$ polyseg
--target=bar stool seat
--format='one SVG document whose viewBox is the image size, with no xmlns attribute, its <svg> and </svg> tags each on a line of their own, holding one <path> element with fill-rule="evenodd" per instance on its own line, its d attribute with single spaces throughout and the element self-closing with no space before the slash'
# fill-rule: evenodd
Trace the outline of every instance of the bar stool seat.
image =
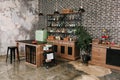
<svg viewBox="0 0 120 80">
<path fill-rule="evenodd" d="M 14 62 L 15 60 L 15 54 L 17 56 L 17 60 L 20 61 L 19 57 L 19 53 L 18 48 L 17 46 L 8 46 L 7 50 L 6 63 L 7 61 L 9 52 L 10 50 L 10 62 L 12 65 L 12 57 L 14 57 Z"/>
</svg>

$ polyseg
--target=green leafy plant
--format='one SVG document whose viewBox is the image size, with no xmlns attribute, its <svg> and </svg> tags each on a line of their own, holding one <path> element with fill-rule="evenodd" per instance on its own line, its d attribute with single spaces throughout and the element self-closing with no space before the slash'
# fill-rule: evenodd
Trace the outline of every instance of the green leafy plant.
<svg viewBox="0 0 120 80">
<path fill-rule="evenodd" d="M 83 26 L 77 26 L 76 31 L 77 39 L 77 43 L 78 49 L 79 47 L 81 51 L 82 50 L 86 52 L 90 52 L 91 48 L 90 42 L 91 43 L 92 42 L 92 38 L 86 30 L 85 30 Z"/>
<path fill-rule="evenodd" d="M 75 33 L 77 37 L 77 46 L 80 50 L 80 55 L 89 55 L 91 50 L 91 46 L 90 43 L 92 42 L 92 38 L 89 33 L 85 30 L 83 26 L 76 26 L 76 33 Z"/>
</svg>

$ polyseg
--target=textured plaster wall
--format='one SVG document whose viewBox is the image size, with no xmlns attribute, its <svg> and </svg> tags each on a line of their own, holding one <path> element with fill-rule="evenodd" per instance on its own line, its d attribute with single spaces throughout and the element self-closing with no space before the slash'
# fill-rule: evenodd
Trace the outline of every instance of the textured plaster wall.
<svg viewBox="0 0 120 80">
<path fill-rule="evenodd" d="M 58 5 L 57 7 L 60 13 L 63 8 L 69 8 L 74 10 L 78 10 L 81 5 L 84 7 L 85 11 L 82 16 L 83 18 L 82 22 L 84 26 L 87 30 L 93 37 L 94 38 L 101 38 L 101 37 L 103 34 L 102 29 L 104 28 L 108 30 L 109 38 L 110 36 L 110 40 L 111 42 L 114 38 L 115 43 L 116 43 L 120 44 L 120 0 L 58 0 Z M 55 10 L 55 0 L 44 0 L 45 8 L 44 6 L 45 10 L 46 8 L 45 13 L 53 13 Z"/>
<path fill-rule="evenodd" d="M 11 45 L 15 45 L 15 40 L 33 39 L 34 39 L 34 31 L 37 29 L 39 29 L 38 22 L 39 18 L 38 17 L 37 11 L 38 13 L 38 0 L 0 0 L 0 55 L 2 55 L 6 54 L 7 48 L 7 46 Z"/>
</svg>

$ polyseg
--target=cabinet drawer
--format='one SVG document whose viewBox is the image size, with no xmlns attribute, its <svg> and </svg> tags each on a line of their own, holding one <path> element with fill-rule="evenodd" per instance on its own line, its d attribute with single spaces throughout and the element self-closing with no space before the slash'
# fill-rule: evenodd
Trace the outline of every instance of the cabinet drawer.
<svg viewBox="0 0 120 80">
<path fill-rule="evenodd" d="M 74 46 L 76 44 L 72 42 L 68 42 L 68 46 Z"/>
<path fill-rule="evenodd" d="M 102 53 L 96 52 L 92 52 L 92 57 L 106 57 L 106 53 Z"/>
<path fill-rule="evenodd" d="M 101 56 L 102 57 L 106 55 L 106 48 L 93 47 L 92 50 L 92 56 Z"/>
<path fill-rule="evenodd" d="M 106 64 L 105 61 L 100 61 L 92 60 L 92 63 L 100 65 L 102 64 Z"/>
<path fill-rule="evenodd" d="M 105 61 L 107 59 L 104 57 L 92 57 L 92 60 L 99 61 Z"/>
<path fill-rule="evenodd" d="M 104 57 L 94 57 L 93 56 L 92 61 L 95 61 L 101 63 L 105 63 L 106 62 L 106 58 Z"/>
<path fill-rule="evenodd" d="M 102 53 L 106 53 L 106 48 L 94 47 L 93 46 L 92 51 Z"/>
</svg>

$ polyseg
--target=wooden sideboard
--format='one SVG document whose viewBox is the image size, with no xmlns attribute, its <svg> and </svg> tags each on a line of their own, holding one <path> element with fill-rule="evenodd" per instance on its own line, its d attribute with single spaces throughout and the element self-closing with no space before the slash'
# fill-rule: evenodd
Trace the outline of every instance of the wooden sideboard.
<svg viewBox="0 0 120 80">
<path fill-rule="evenodd" d="M 71 60 L 75 60 L 79 58 L 80 57 L 79 52 L 79 50 L 76 46 L 76 42 L 75 41 L 71 41 L 57 40 L 47 40 L 48 42 L 52 42 L 54 46 L 56 54 L 61 57 L 67 59 Z"/>
<path fill-rule="evenodd" d="M 109 68 L 114 69 L 120 70 L 120 66 L 110 65 L 112 64 L 107 64 L 107 62 L 106 62 L 108 59 L 109 58 L 111 59 L 111 62 L 113 58 L 110 57 L 106 57 L 108 56 L 106 55 L 110 53 L 107 53 L 107 50 L 110 49 L 120 50 L 120 46 L 116 45 L 110 45 L 96 44 L 92 44 L 92 52 L 91 61 L 88 62 L 91 64 L 97 65 Z M 112 56 L 114 56 L 114 54 L 118 54 L 119 53 L 115 53 L 115 51 Z M 118 64 L 120 65 L 120 61 Z M 118 60 L 113 60 L 116 61 Z M 119 56 L 118 55 L 118 57 L 119 57 Z M 114 57 L 114 59 L 115 59 L 115 58 Z M 119 55 L 120 55 L 120 54 L 119 54 Z"/>
</svg>

